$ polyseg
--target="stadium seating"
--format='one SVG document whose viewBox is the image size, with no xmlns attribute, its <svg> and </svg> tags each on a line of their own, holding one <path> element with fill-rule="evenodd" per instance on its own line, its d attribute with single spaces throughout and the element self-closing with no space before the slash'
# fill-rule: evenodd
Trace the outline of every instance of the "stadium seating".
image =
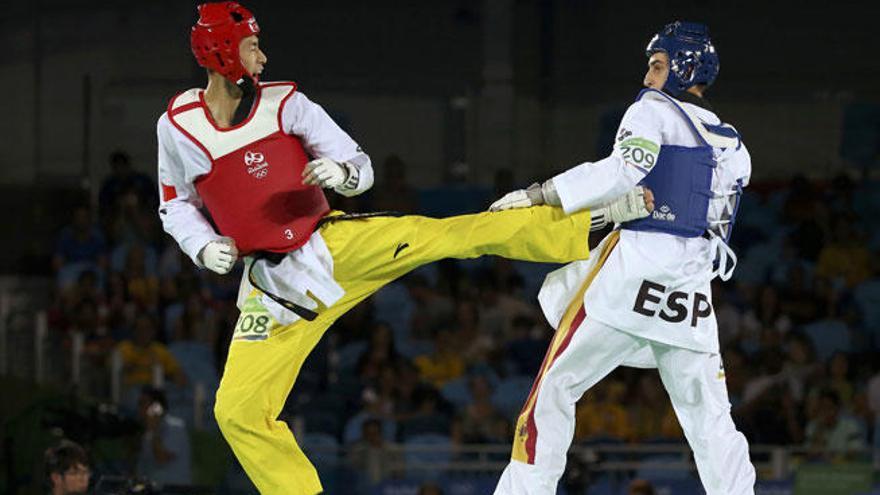
<svg viewBox="0 0 880 495">
<path fill-rule="evenodd" d="M 802 329 L 811 341 L 816 353 L 818 359 L 824 361 L 831 357 L 835 352 L 849 352 L 851 349 L 851 339 L 848 326 L 840 321 L 836 320 L 828 319 L 805 325 Z"/>
<path fill-rule="evenodd" d="M 407 469 L 410 474 L 423 471 L 434 472 L 443 470 L 452 459 L 451 440 L 447 435 L 429 433 L 414 436 L 407 438 L 404 442 L 404 457 L 407 465 Z M 421 450 L 420 447 L 424 447 L 431 450 Z"/>
<path fill-rule="evenodd" d="M 515 418 L 518 414 L 528 396 L 534 381 L 534 377 L 522 376 L 513 376 L 505 379 L 500 382 L 493 393 L 492 402 L 506 418 L 511 419 Z"/>
</svg>

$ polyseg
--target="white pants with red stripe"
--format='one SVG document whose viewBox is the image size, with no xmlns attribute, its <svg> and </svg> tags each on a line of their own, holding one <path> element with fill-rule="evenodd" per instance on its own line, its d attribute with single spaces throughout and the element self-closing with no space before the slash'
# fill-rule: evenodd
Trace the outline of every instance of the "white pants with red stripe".
<svg viewBox="0 0 880 495">
<path fill-rule="evenodd" d="M 569 336 L 556 334 L 561 342 L 552 344 L 529 398 L 518 421 L 512 460 L 502 474 L 496 489 L 495 495 L 556 495 L 558 481 L 564 472 L 567 454 L 575 429 L 575 404 L 586 391 L 620 365 L 640 352 L 651 352 L 655 358 L 662 381 L 671 399 L 675 412 L 693 452 L 700 478 L 708 495 L 741 495 L 754 493 L 755 471 L 750 461 L 747 440 L 735 427 L 730 414 L 730 406 L 720 356 L 673 347 L 640 338 L 584 316 L 582 310 L 572 323 Z"/>
</svg>

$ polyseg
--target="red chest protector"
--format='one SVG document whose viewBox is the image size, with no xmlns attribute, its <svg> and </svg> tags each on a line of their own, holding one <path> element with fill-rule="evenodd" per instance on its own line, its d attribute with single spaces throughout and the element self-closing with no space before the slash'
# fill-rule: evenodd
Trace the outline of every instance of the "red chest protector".
<svg viewBox="0 0 880 495">
<path fill-rule="evenodd" d="M 259 86 L 252 112 L 244 122 L 226 129 L 218 128 L 209 117 L 200 89 L 190 90 L 174 98 L 169 105 L 168 114 L 172 123 L 199 146 L 211 160 L 211 172 L 196 179 L 195 186 L 220 233 L 233 239 L 242 255 L 258 251 L 289 252 L 303 245 L 309 238 L 319 220 L 330 211 L 326 198 L 320 187 L 302 185 L 301 173 L 309 159 L 299 139 L 284 132 L 281 127 L 281 109 L 285 101 L 295 93 L 296 87 L 294 83 L 266 83 Z"/>
</svg>

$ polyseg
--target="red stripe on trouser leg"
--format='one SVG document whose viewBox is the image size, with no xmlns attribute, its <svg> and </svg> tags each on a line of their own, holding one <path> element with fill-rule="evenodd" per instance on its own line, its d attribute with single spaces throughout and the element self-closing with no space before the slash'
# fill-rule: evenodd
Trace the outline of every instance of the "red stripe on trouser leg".
<svg viewBox="0 0 880 495">
<path fill-rule="evenodd" d="M 529 410 L 529 405 L 534 395 L 537 391 L 539 385 L 543 377 L 545 371 L 547 367 L 547 363 L 551 358 L 552 340 L 543 359 L 537 376 L 536 376 L 526 400 L 519 414 L 520 417 Z"/>
<path fill-rule="evenodd" d="M 569 328 L 567 334 L 554 355 L 546 369 L 544 375 L 552 366 L 555 361 L 565 350 L 569 344 L 573 336 L 582 323 L 585 318 L 585 310 L 582 303 Z M 528 436 L 526 440 L 526 451 L 528 455 L 528 464 L 534 464 L 536 440 L 537 440 L 537 429 L 534 418 L 535 409 L 537 408 L 537 397 L 532 407 L 527 422 L 527 426 Z M 537 381 L 533 386 L 533 393 L 537 394 L 540 385 Z M 541 379 L 543 382 L 543 375 Z"/>
</svg>

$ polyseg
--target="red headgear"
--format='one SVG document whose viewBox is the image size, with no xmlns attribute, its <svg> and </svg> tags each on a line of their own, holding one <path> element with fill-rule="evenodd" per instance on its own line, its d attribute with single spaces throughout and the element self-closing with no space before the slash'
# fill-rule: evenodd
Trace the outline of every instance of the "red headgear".
<svg viewBox="0 0 880 495">
<path fill-rule="evenodd" d="M 260 33 L 259 27 L 252 13 L 238 3 L 231 1 L 212 3 L 198 5 L 199 19 L 192 29 L 190 38 L 192 51 L 199 65 L 217 72 L 235 84 L 246 76 L 257 82 L 257 76 L 248 73 L 241 63 L 239 51 L 239 43 L 243 38 Z"/>
</svg>

